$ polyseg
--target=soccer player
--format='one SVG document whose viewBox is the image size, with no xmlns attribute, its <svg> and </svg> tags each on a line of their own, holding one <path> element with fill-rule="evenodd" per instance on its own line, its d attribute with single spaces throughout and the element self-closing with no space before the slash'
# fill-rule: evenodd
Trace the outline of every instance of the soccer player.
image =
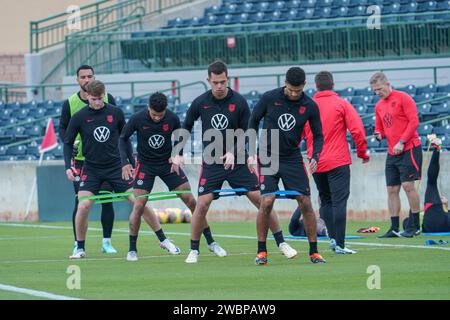
<svg viewBox="0 0 450 320">
<path fill-rule="evenodd" d="M 118 144 L 120 135 L 125 124 L 125 118 L 122 110 L 109 104 L 104 103 L 105 87 L 102 82 L 95 80 L 88 84 L 86 88 L 89 105 L 73 115 L 66 132 L 64 148 L 64 157 L 67 177 L 71 181 L 75 181 L 74 170 L 71 165 L 72 146 L 78 134 L 80 135 L 83 147 L 82 151 L 85 157 L 85 161 L 80 174 L 81 180 L 78 194 L 79 202 L 76 217 L 77 251 L 69 258 L 78 259 L 85 257 L 85 244 L 88 222 L 88 214 L 94 200 L 84 198 L 98 194 L 101 186 L 106 180 L 116 193 L 130 192 L 132 181 L 126 181 L 122 179 L 122 167 Z M 159 222 L 151 208 L 145 207 L 144 212 L 144 217 L 158 236 L 164 236 L 160 227 Z M 131 143 L 128 144 L 127 153 L 130 163 L 134 162 Z M 133 203 L 135 198 L 131 194 L 128 198 Z"/>
<path fill-rule="evenodd" d="M 385 74 L 377 71 L 370 79 L 370 84 L 373 90 L 380 98 L 375 108 L 375 126 L 374 135 L 377 140 L 387 139 L 388 149 L 385 170 L 388 199 L 388 206 L 391 217 L 391 228 L 379 238 L 399 237 L 412 237 L 420 233 L 420 201 L 418 192 L 414 186 L 415 181 L 421 179 L 422 154 L 421 143 L 417 131 L 419 124 L 417 109 L 415 102 L 408 94 L 393 89 Z M 411 222 L 407 230 L 399 233 L 399 213 L 401 208 L 400 193 L 401 187 L 405 191 L 410 207 L 409 216 Z"/>
<path fill-rule="evenodd" d="M 301 211 L 299 207 L 298 206 L 291 217 L 288 227 L 289 233 L 293 236 L 302 236 L 302 237 L 306 236 L 305 228 L 303 219 L 302 218 Z M 320 236 L 324 237 L 328 236 L 327 230 L 325 222 L 322 218 L 318 217 L 316 217 L 316 224 L 317 236 Z"/>
<path fill-rule="evenodd" d="M 190 252 L 185 263 L 198 263 L 200 238 L 203 228 L 207 224 L 206 215 L 212 201 L 218 197 L 212 192 L 221 188 L 224 181 L 228 181 L 232 188 L 244 188 L 249 191 L 245 193 L 249 200 L 258 208 L 260 204 L 260 194 L 258 190 L 258 177 L 248 169 L 243 158 L 242 164 L 238 163 L 238 147 L 236 143 L 231 146 L 227 146 L 226 139 L 227 131 L 235 132 L 240 129 L 244 132 L 247 128 L 250 111 L 246 99 L 241 95 L 227 86 L 229 80 L 227 66 L 221 61 L 216 61 L 208 66 L 208 79 L 211 89 L 195 99 L 188 110 L 184 121 L 183 128 L 190 132 L 196 120 L 200 118 L 202 122 L 202 134 L 204 151 L 217 141 L 210 142 L 205 139 L 205 133 L 213 132 L 221 136 L 223 145 L 221 149 L 221 160 L 208 163 L 204 159 L 199 180 L 198 197 L 196 208 L 191 220 L 191 237 Z M 276 242 L 283 255 L 290 259 L 297 255 L 297 251 L 290 247 L 285 241 L 276 215 L 272 214 L 270 218 L 270 225 Z M 225 250 L 221 248 L 221 254 L 215 251 L 216 255 L 223 256 L 227 254 Z"/>
<path fill-rule="evenodd" d="M 142 215 L 148 199 L 147 197 L 139 197 L 152 191 L 155 179 L 158 175 L 171 191 L 178 190 L 191 190 L 187 177 L 180 167 L 180 155 L 172 156 L 172 133 L 181 127 L 179 117 L 167 108 L 167 97 L 162 93 L 157 92 L 150 96 L 147 109 L 133 115 L 122 130 L 119 145 L 122 163 L 123 178 L 127 180 L 133 175 L 132 166 L 127 160 L 127 145 L 132 134 L 137 131 L 137 140 L 138 162 L 134 174 L 133 192 L 136 199 L 133 209 L 129 219 L 130 225 L 130 246 L 126 260 L 137 261 L 137 239 Z M 194 213 L 196 202 L 191 193 L 178 195 L 189 209 Z M 205 236 L 214 247 L 214 241 L 209 231 L 204 229 Z M 168 240 L 160 239 L 162 246 L 173 246 Z M 180 253 L 179 248 L 173 248 Z"/>
<path fill-rule="evenodd" d="M 281 177 L 286 190 L 298 192 L 302 195 L 293 196 L 297 201 L 304 216 L 304 220 L 310 248 L 309 252 L 311 263 L 324 263 L 325 259 L 317 251 L 316 218 L 311 204 L 309 183 L 299 146 L 305 124 L 309 122 L 313 135 L 313 153 L 309 163 L 311 172 L 315 172 L 323 144 L 323 138 L 319 110 L 315 102 L 303 92 L 306 82 L 306 78 L 304 70 L 298 67 L 292 67 L 286 72 L 285 86 L 266 92 L 257 103 L 251 115 L 249 122 L 249 129 L 258 130 L 260 121 L 264 118 L 263 129 L 267 130 L 267 142 L 263 145 L 259 143 L 259 153 L 264 155 L 270 152 L 271 160 L 270 165 L 262 162 L 259 169 L 264 168 L 271 174 L 260 175 L 260 187 L 262 198 L 257 220 L 258 252 L 255 262 L 259 265 L 267 265 L 267 253 L 266 242 L 270 216 L 276 196 L 274 192 L 278 190 L 278 185 Z M 251 154 L 248 163 L 249 169 L 254 171 L 253 164 L 256 160 L 256 155 Z M 279 144 L 278 152 L 275 145 L 272 145 L 271 136 L 279 133 L 279 140 L 274 142 Z M 274 164 L 278 160 L 278 170 L 274 169 Z"/>
<path fill-rule="evenodd" d="M 432 156 L 428 169 L 427 186 L 425 193 L 424 210 L 424 215 L 422 227 L 422 232 L 450 232 L 450 214 L 448 210 L 448 201 L 446 197 L 440 195 L 437 184 L 437 181 L 440 169 L 440 164 L 439 164 L 442 140 L 438 138 L 433 134 L 429 136 L 430 143 L 434 150 Z M 408 229 L 409 223 L 412 221 L 408 218 L 406 218 L 403 223 L 406 230 Z"/>
<path fill-rule="evenodd" d="M 332 74 L 327 71 L 322 71 L 315 75 L 315 83 L 317 91 L 313 99 L 319 107 L 324 143 L 316 171 L 313 175 L 320 196 L 320 214 L 324 218 L 330 238 L 330 248 L 337 254 L 353 254 L 357 252 L 345 246 L 346 217 L 347 213 L 347 203 L 350 193 L 350 166 L 352 162 L 346 137 L 348 129 L 355 142 L 357 156 L 362 159 L 362 163 L 367 163 L 370 158 L 367 153 L 367 145 L 364 126 L 358 114 L 353 106 L 345 100 L 339 97 L 337 93 L 333 91 L 334 83 Z M 307 140 L 307 149 L 308 155 L 311 159 L 313 152 L 313 135 L 308 124 L 305 128 Z"/>
<path fill-rule="evenodd" d="M 94 69 L 88 65 L 82 65 L 77 70 L 77 75 L 76 79 L 80 88 L 79 92 L 75 93 L 63 103 L 60 119 L 59 132 L 61 141 L 65 140 L 66 131 L 70 120 L 74 114 L 88 105 L 86 86 L 91 82 L 95 80 Z M 101 222 L 103 230 L 102 252 L 107 253 L 117 253 L 116 249 L 112 246 L 111 239 L 112 232 L 114 221 L 114 209 L 112 203 L 102 203 L 101 218 Z M 74 156 L 72 167 L 76 170 L 74 171 L 75 179 L 73 183 L 76 196 L 79 190 L 81 168 L 83 167 L 84 159 L 80 137 L 77 136 L 74 149 L 76 153 Z M 78 206 L 78 197 L 75 197 L 75 205 L 73 210 L 72 219 L 73 230 L 75 242 L 73 250 L 73 254 L 75 254 L 77 247 L 75 222 L 75 218 Z M 104 102 L 113 105 L 117 105 L 114 98 L 110 93 L 104 95 Z M 102 190 L 112 191 L 111 186 L 107 184 L 102 186 Z"/>
</svg>

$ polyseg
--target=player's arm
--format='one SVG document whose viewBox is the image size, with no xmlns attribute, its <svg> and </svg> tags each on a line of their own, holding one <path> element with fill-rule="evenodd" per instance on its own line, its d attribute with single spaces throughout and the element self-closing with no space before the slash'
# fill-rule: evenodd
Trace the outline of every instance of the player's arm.
<svg viewBox="0 0 450 320">
<path fill-rule="evenodd" d="M 135 122 L 135 118 L 133 117 L 127 122 L 129 123 L 124 124 L 125 120 L 119 117 L 120 138 L 119 139 L 119 151 L 121 160 L 122 168 L 122 178 L 125 180 L 129 180 L 133 175 L 133 169 L 135 166 L 135 162 L 134 158 L 132 154 L 132 145 L 130 139 L 131 135 L 136 131 Z"/>
<path fill-rule="evenodd" d="M 346 103 L 344 111 L 344 115 L 347 129 L 348 129 L 355 143 L 357 155 L 360 159 L 363 159 L 363 164 L 369 161 L 370 157 L 367 153 L 367 143 L 364 126 L 361 119 L 355 109 L 350 103 Z"/>
<path fill-rule="evenodd" d="M 261 120 L 265 115 L 267 111 L 268 98 L 265 93 L 257 103 L 254 108 L 250 115 L 248 123 L 248 130 L 253 130 L 257 137 L 258 135 L 259 125 Z M 254 145 L 249 145 L 249 156 L 247 161 L 247 165 L 249 169 L 252 173 L 256 173 L 256 169 L 254 167 L 257 158 L 256 153 L 256 149 Z"/>
<path fill-rule="evenodd" d="M 324 140 L 321 121 L 319 108 L 316 103 L 313 102 L 310 116 L 308 121 L 312 133 L 313 139 L 313 146 L 312 157 L 310 161 L 310 167 L 311 173 L 314 173 L 317 168 L 318 160 L 319 162 L 320 153 L 322 152 Z"/>
<path fill-rule="evenodd" d="M 375 109 L 375 124 L 374 135 L 377 140 L 380 141 L 385 137 L 385 134 L 382 120 L 380 114 L 379 108 L 378 105 Z"/>
<path fill-rule="evenodd" d="M 70 108 L 68 100 L 65 100 L 62 106 L 60 118 L 59 131 L 59 136 L 61 141 L 65 140 L 66 131 L 68 127 L 71 117 Z"/>
<path fill-rule="evenodd" d="M 75 141 L 77 135 L 80 131 L 80 118 L 75 116 L 71 118 L 71 119 L 65 133 L 64 144 L 63 150 L 66 173 L 67 176 L 70 181 L 74 181 L 75 178 L 73 174 L 75 170 L 71 165 L 72 154 L 73 150 L 73 145 Z"/>
<path fill-rule="evenodd" d="M 184 164 L 183 151 L 182 147 L 179 152 L 174 154 L 170 157 L 169 161 L 171 164 L 171 172 L 176 172 L 179 176 L 180 172 L 180 168 L 182 168 Z M 180 140 L 180 136 L 177 134 L 179 133 L 181 128 L 181 124 L 178 116 L 175 116 L 174 123 L 174 133 L 175 131 L 174 137 L 173 148 L 176 149 L 178 144 L 182 143 Z"/>
<path fill-rule="evenodd" d="M 108 103 L 112 105 L 117 106 L 115 98 L 110 94 L 108 92 Z"/>
</svg>

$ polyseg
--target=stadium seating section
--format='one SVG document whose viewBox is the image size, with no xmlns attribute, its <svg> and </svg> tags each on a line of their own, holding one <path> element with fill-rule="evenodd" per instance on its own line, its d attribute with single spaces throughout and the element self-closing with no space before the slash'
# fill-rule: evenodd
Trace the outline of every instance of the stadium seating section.
<svg viewBox="0 0 450 320">
<path fill-rule="evenodd" d="M 55 128 L 58 132 L 59 120 L 59 115 L 61 111 L 62 101 L 46 101 L 37 103 L 33 101 L 26 103 L 0 103 L 0 160 L 35 160 L 39 159 L 38 147 L 44 134 L 47 117 L 53 116 Z M 410 85 L 398 89 L 409 93 L 418 104 L 418 112 L 421 122 L 427 121 L 445 116 L 450 116 L 450 99 L 442 99 L 428 103 L 419 103 L 426 101 L 450 96 L 450 84 L 438 86 L 431 84 L 423 87 L 417 87 Z M 338 91 L 339 95 L 351 103 L 359 113 L 365 126 L 368 139 L 368 148 L 374 152 L 386 150 L 386 141 L 379 142 L 371 137 L 374 126 L 374 108 L 378 98 L 370 88 L 357 89 L 350 87 Z M 418 130 L 421 138 L 423 148 L 427 147 L 426 134 L 435 133 L 443 139 L 443 148 L 450 151 L 450 125 L 446 119 L 437 123 L 421 125 Z M 147 99 L 143 98 L 136 101 L 119 97 L 116 97 L 117 104 L 124 112 L 127 119 L 134 113 L 146 108 Z M 176 104 L 175 96 L 169 96 L 169 103 L 170 109 L 176 112 L 183 122 L 189 104 Z M 63 159 L 63 152 L 61 142 L 57 148 L 45 154 L 45 160 Z M 252 110 L 262 93 L 255 91 L 244 94 Z M 196 153 L 201 152 L 201 141 L 194 141 L 190 151 Z M 27 141 L 33 138 L 37 138 L 30 143 L 26 143 L 9 147 L 6 145 L 22 141 Z M 315 89 L 307 89 L 307 94 L 311 96 L 315 94 Z M 193 128 L 198 134 L 201 130 L 199 125 Z M 349 144 L 353 147 L 352 137 L 348 136 Z M 8 129 L 2 127 L 19 124 Z M 136 147 L 136 137 L 133 136 L 133 143 Z M 32 122 L 36 119 L 45 119 L 39 122 Z"/>
</svg>

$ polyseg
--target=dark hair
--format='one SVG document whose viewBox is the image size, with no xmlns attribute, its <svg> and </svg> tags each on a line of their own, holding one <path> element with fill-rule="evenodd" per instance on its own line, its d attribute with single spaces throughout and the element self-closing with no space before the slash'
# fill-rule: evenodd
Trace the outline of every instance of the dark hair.
<svg viewBox="0 0 450 320">
<path fill-rule="evenodd" d="M 228 72 L 227 67 L 224 62 L 223 62 L 220 60 L 216 60 L 208 66 L 208 77 L 211 77 L 212 72 L 213 73 L 217 75 L 219 75 L 225 72 L 225 73 L 228 77 Z"/>
<path fill-rule="evenodd" d="M 331 73 L 327 71 L 322 71 L 318 73 L 317 73 L 315 77 L 315 83 L 318 91 L 331 90 L 333 89 L 334 82 L 333 77 Z"/>
<path fill-rule="evenodd" d="M 286 80 L 290 85 L 295 86 L 299 86 L 305 84 L 306 77 L 305 72 L 302 68 L 298 67 L 292 67 L 287 71 L 286 76 Z"/>
<path fill-rule="evenodd" d="M 164 94 L 160 92 L 156 92 L 149 97 L 149 107 L 155 111 L 158 112 L 163 112 L 167 107 L 168 101 L 167 103 L 167 98 Z"/>
<path fill-rule="evenodd" d="M 76 75 L 77 73 L 77 78 L 79 75 L 79 71 L 82 70 L 92 70 L 93 75 L 94 74 L 94 70 L 92 66 L 87 65 L 84 65 L 80 66 L 77 70 Z"/>
<path fill-rule="evenodd" d="M 97 80 L 95 80 L 86 85 L 86 92 L 90 95 L 96 97 L 98 97 L 105 93 L 105 86 L 102 81 Z"/>
</svg>

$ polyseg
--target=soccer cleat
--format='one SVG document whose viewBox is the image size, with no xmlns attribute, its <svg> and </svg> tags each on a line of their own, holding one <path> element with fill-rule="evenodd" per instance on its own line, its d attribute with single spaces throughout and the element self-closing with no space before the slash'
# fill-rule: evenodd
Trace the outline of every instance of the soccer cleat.
<svg viewBox="0 0 450 320">
<path fill-rule="evenodd" d="M 347 247 L 341 248 L 340 246 L 336 245 L 335 249 L 335 253 L 338 254 L 354 254 L 358 252 Z"/>
<path fill-rule="evenodd" d="M 103 253 L 112 254 L 118 253 L 117 252 L 117 250 L 112 246 L 111 241 L 112 240 L 103 240 L 102 247 L 102 249 L 101 249 Z"/>
<path fill-rule="evenodd" d="M 395 230 L 391 228 L 392 229 L 390 229 L 384 234 L 377 237 L 379 238 L 393 238 L 400 237 L 400 232 Z"/>
<path fill-rule="evenodd" d="M 166 250 L 171 254 L 175 255 L 179 255 L 181 252 L 179 248 L 172 243 L 169 239 L 165 239 L 164 241 L 160 242 L 160 246 L 161 248 Z"/>
<path fill-rule="evenodd" d="M 310 255 L 311 262 L 315 264 L 320 263 L 326 263 L 326 261 L 321 255 L 317 253 L 312 253 L 314 254 Z"/>
<path fill-rule="evenodd" d="M 197 250 L 190 250 L 188 257 L 186 258 L 185 262 L 190 264 L 193 263 L 197 263 L 198 261 L 199 251 Z"/>
<path fill-rule="evenodd" d="M 129 251 L 127 254 L 126 260 L 129 261 L 138 261 L 138 259 L 137 252 L 135 251 Z"/>
<path fill-rule="evenodd" d="M 268 256 L 267 252 L 263 251 L 262 251 L 258 253 L 255 259 L 255 264 L 258 265 L 267 265 L 268 260 L 267 257 Z"/>
<path fill-rule="evenodd" d="M 72 256 L 76 254 L 78 248 L 77 245 L 77 241 L 75 241 L 72 253 Z"/>
<path fill-rule="evenodd" d="M 400 236 L 403 237 L 411 238 L 415 236 L 416 235 L 420 234 L 420 230 L 419 230 L 415 228 L 409 228 L 400 233 Z"/>
<path fill-rule="evenodd" d="M 208 247 L 209 251 L 212 252 L 219 257 L 223 257 L 227 256 L 227 252 L 216 242 L 214 242 L 208 245 Z"/>
<path fill-rule="evenodd" d="M 69 259 L 80 259 L 85 258 L 85 253 L 84 249 L 77 249 L 76 253 L 69 257 Z"/>
<path fill-rule="evenodd" d="M 335 251 L 336 247 L 336 240 L 331 238 L 330 241 L 330 246 L 329 244 L 330 250 Z"/>
<path fill-rule="evenodd" d="M 297 255 L 297 251 L 291 247 L 288 243 L 284 242 L 282 242 L 281 244 L 280 242 L 279 248 L 280 252 L 288 259 L 292 259 L 293 258 Z"/>
</svg>

